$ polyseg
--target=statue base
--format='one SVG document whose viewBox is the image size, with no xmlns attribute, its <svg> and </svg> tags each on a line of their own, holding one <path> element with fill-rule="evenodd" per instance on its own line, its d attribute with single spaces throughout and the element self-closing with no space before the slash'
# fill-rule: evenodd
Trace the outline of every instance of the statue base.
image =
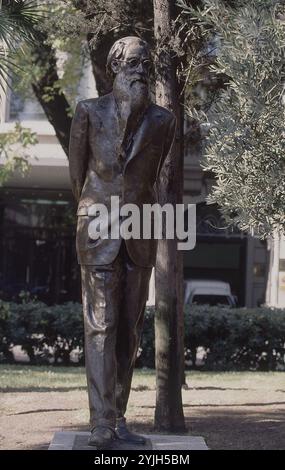
<svg viewBox="0 0 285 470">
<path fill-rule="evenodd" d="M 208 450 L 208 448 L 203 437 L 199 436 L 181 435 L 148 434 L 143 436 L 147 439 L 146 445 L 136 445 L 119 440 L 115 440 L 111 447 L 107 450 L 117 451 L 122 450 L 137 450 L 141 451 L 148 450 L 156 450 L 160 451 L 169 450 Z M 48 450 L 97 450 L 92 446 L 88 446 L 88 440 L 90 433 L 88 432 L 78 432 L 56 432 L 53 438 Z"/>
</svg>

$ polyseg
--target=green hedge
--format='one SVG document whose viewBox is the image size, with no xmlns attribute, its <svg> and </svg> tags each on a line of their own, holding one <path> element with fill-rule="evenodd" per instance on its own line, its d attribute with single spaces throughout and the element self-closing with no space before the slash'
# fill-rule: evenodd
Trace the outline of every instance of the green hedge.
<svg viewBox="0 0 285 470">
<path fill-rule="evenodd" d="M 247 309 L 232 309 L 204 306 L 191 306 L 185 313 L 185 358 L 186 366 L 192 368 L 198 367 L 207 370 L 285 370 L 285 310 L 265 308 Z M 84 362 L 83 351 L 83 334 L 82 305 L 74 303 L 67 303 L 62 305 L 48 306 L 40 302 L 9 303 L 0 301 L 0 356 L 2 360 L 10 362 L 14 359 L 10 349 L 15 345 L 21 345 L 23 349 L 28 355 L 32 363 L 41 363 L 49 361 L 52 357 L 54 362 L 68 365 L 70 361 L 70 352 L 77 349 L 79 353 L 80 364 Z M 139 356 L 136 363 L 138 367 L 154 367 L 154 309 L 147 308 L 145 316 L 144 329 Z M 196 354 L 199 347 L 204 348 L 204 362 L 197 365 Z"/>
<path fill-rule="evenodd" d="M 4 361 L 13 362 L 13 356 L 11 352 L 11 347 L 19 344 L 28 355 L 31 363 L 47 363 L 52 357 L 56 365 L 59 362 L 66 365 L 70 364 L 70 353 L 78 347 L 83 352 L 83 333 L 82 308 L 80 304 L 72 303 L 67 303 L 62 305 L 48 306 L 41 302 L 32 301 L 19 304 L 0 301 L 0 354 Z M 81 351 L 81 359 L 83 355 Z"/>
<path fill-rule="evenodd" d="M 251 309 L 232 309 L 204 306 L 191 306 L 185 313 L 185 338 L 186 354 L 190 355 L 194 368 L 197 349 L 201 345 L 206 351 L 204 367 L 207 370 L 285 370 L 285 310 L 262 307 Z"/>
</svg>

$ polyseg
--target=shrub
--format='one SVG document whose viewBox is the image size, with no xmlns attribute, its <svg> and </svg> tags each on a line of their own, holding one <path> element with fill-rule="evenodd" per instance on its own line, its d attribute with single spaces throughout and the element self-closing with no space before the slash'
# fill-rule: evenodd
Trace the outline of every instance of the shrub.
<svg viewBox="0 0 285 470">
<path fill-rule="evenodd" d="M 195 305 L 187 308 L 185 312 L 185 354 L 186 364 L 195 369 L 197 350 L 200 346 L 205 349 L 205 359 L 202 368 L 206 370 L 285 370 L 285 310 L 262 307 L 254 309 L 233 309 Z M 19 344 L 28 355 L 32 363 L 42 363 L 48 361 L 52 358 L 55 364 L 59 362 L 65 365 L 70 364 L 70 353 L 76 349 L 79 351 L 80 364 L 84 362 L 83 347 L 84 339 L 82 309 L 80 304 L 70 302 L 62 305 L 48 306 L 41 302 L 33 301 L 27 301 L 19 304 L 0 301 L 0 355 L 5 362 L 10 362 L 14 359 L 10 348 Z M 154 368 L 154 308 L 146 308 L 143 333 L 138 359 L 136 366 Z"/>
<path fill-rule="evenodd" d="M 202 347 L 205 351 L 204 363 L 200 368 L 208 370 L 285 370 L 285 310 L 265 307 L 253 309 L 240 308 L 236 309 L 193 305 L 185 309 L 185 351 L 186 367 L 190 364 L 191 368 L 196 368 L 196 357 L 198 348 Z M 153 326 L 154 310 L 150 308 L 146 313 L 146 318 L 141 346 L 142 350 L 139 364 L 149 367 L 154 367 L 154 330 Z"/>
<path fill-rule="evenodd" d="M 253 309 L 232 309 L 204 306 L 190 306 L 185 313 L 185 346 L 192 351 L 192 362 L 195 368 L 195 358 L 198 346 L 202 346 L 206 352 L 204 368 L 208 370 L 273 370 L 285 368 L 285 311 L 280 309 L 273 309 L 265 307 Z"/>
<path fill-rule="evenodd" d="M 0 300 L 0 358 L 2 357 L 7 362 L 13 362 L 13 355 L 11 351 L 11 346 L 13 342 L 11 326 L 11 312 L 10 305 Z"/>
<path fill-rule="evenodd" d="M 65 365 L 70 364 L 70 352 L 77 348 L 81 351 L 81 356 L 83 356 L 83 332 L 82 305 L 70 302 L 62 305 L 48 306 L 42 302 L 32 301 L 19 304 L 0 301 L 0 352 L 4 360 L 11 362 L 12 358 L 11 348 L 16 345 L 20 345 L 27 354 L 31 363 L 40 363 L 47 362 L 53 356 L 55 365 L 59 360 Z"/>
<path fill-rule="evenodd" d="M 141 342 L 139 350 L 139 354 L 136 363 L 136 367 L 140 367 L 155 368 L 155 344 L 154 321 L 154 308 L 147 307 L 145 313 L 143 331 Z"/>
</svg>

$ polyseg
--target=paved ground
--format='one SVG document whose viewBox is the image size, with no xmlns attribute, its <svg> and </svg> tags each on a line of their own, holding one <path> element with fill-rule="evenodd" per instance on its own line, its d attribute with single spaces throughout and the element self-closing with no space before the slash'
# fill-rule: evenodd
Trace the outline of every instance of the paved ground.
<svg viewBox="0 0 285 470">
<path fill-rule="evenodd" d="M 184 411 L 189 434 L 203 436 L 211 449 L 285 449 L 285 373 L 260 373 L 214 374 L 192 373 L 188 377 L 189 390 L 183 390 Z M 0 426 L 0 449 L 47 449 L 55 431 L 78 430 L 83 431 L 88 430 L 88 407 L 84 373 L 82 369 L 73 376 L 72 371 L 68 371 L 69 376 L 63 376 L 51 367 L 47 373 L 40 369 L 36 378 L 29 379 L 30 368 L 20 367 L 9 371 L 0 369 L 0 407 L 1 411 Z M 145 433 L 153 432 L 153 421 L 155 397 L 155 385 L 154 374 L 148 374 L 135 376 L 128 411 L 128 420 L 134 430 Z M 45 379 L 40 378 L 46 373 Z"/>
</svg>

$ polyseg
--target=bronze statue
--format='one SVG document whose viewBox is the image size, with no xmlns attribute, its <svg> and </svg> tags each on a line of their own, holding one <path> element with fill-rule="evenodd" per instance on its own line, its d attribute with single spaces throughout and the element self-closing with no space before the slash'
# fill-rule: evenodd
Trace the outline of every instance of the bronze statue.
<svg viewBox="0 0 285 470">
<path fill-rule="evenodd" d="M 157 201 L 156 184 L 163 163 L 171 147 L 175 132 L 175 117 L 171 112 L 151 102 L 149 88 L 151 58 L 148 43 L 136 37 L 127 37 L 116 41 L 109 53 L 107 61 L 107 72 L 113 76 L 113 92 L 100 98 L 84 100 L 78 103 L 71 129 L 69 164 L 73 192 L 78 202 L 78 220 L 76 241 L 78 261 L 81 266 L 85 340 L 86 365 L 90 411 L 91 436 L 88 444 L 101 448 L 107 448 L 115 438 L 143 445 L 144 438 L 129 431 L 126 424 L 125 414 L 131 386 L 132 375 L 140 339 L 151 271 L 156 259 L 157 239 L 91 239 L 88 232 L 88 227 L 94 216 L 90 215 L 90 206 L 100 203 L 109 208 L 111 196 L 118 196 L 121 204 L 132 203 L 142 208 L 145 203 L 152 204 Z"/>
</svg>

